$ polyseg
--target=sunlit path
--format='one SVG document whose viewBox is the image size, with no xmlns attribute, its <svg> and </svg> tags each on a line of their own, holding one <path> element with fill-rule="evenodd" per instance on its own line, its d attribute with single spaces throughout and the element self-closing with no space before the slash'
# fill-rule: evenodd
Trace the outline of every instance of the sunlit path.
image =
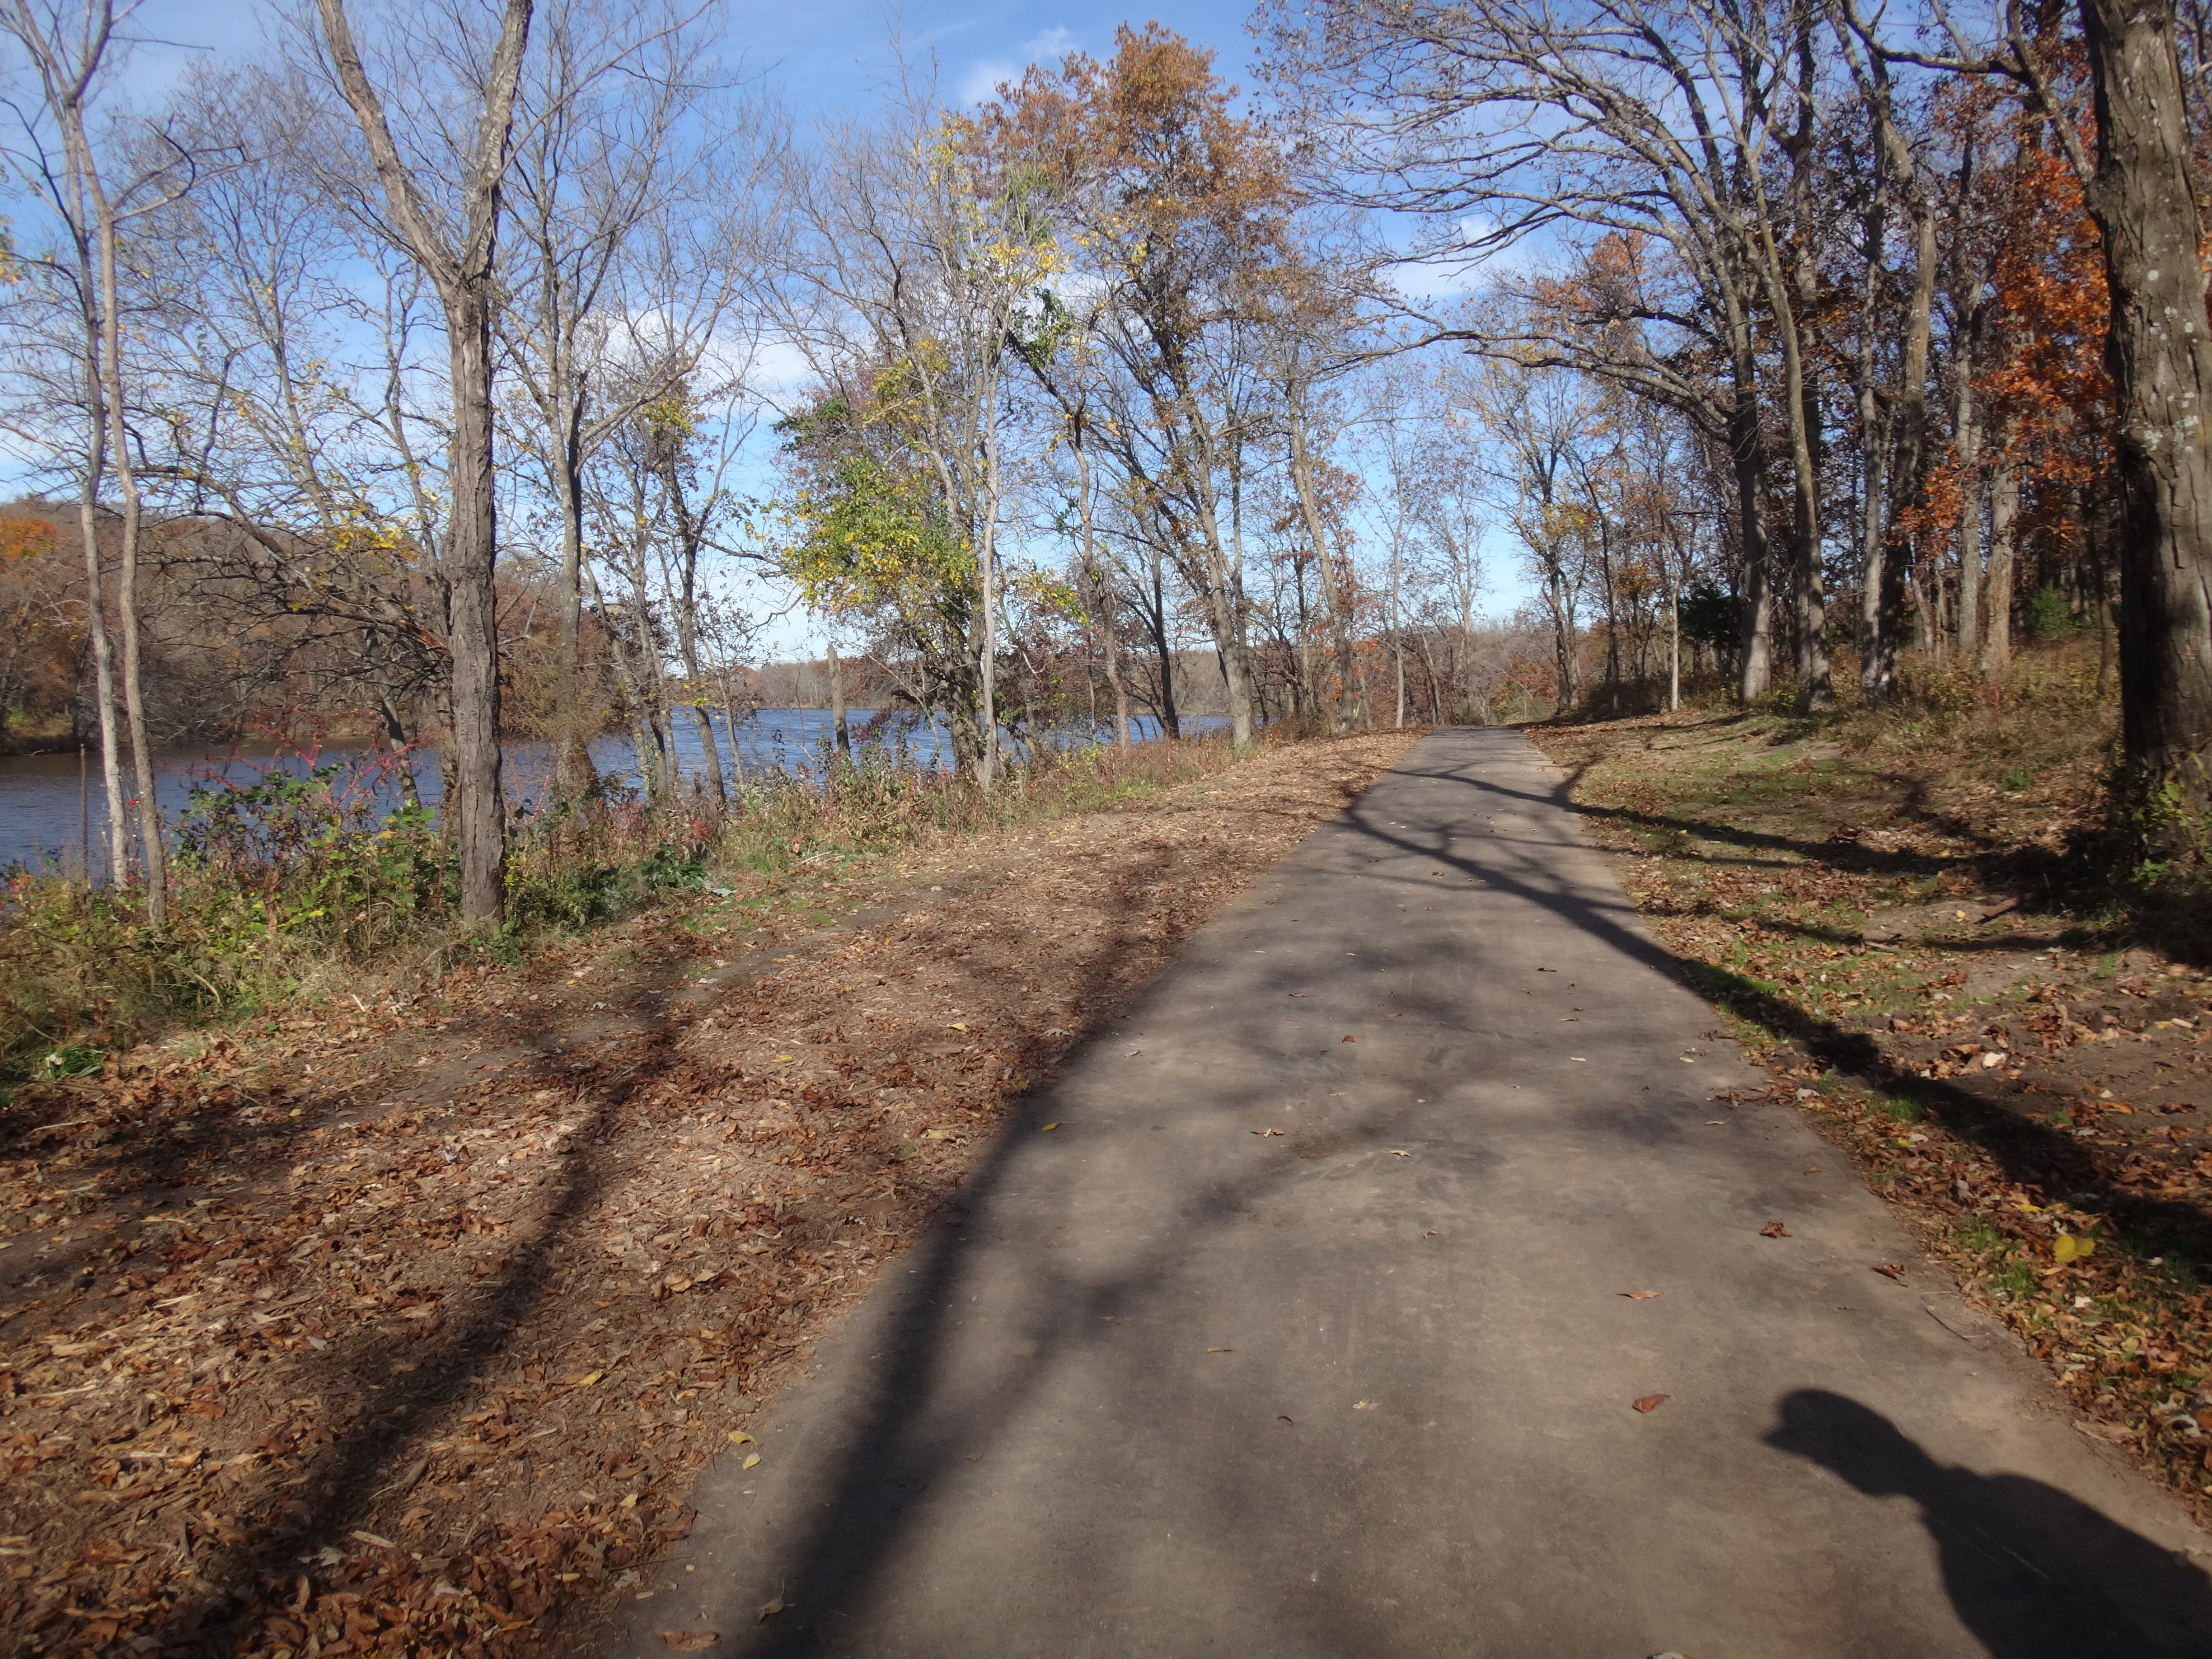
<svg viewBox="0 0 2212 1659">
<path fill-rule="evenodd" d="M 711 1472 L 691 1541 L 623 1607 L 604 1652 L 665 1653 L 659 1633 L 719 1632 L 722 1653 L 957 1656 L 1053 1654 L 1996 1656 L 2200 1653 L 2212 1613 L 2197 1534 L 2174 1505 L 2051 1407 L 2046 1375 L 1955 1296 L 1844 1167 L 1784 1106 L 1727 1103 L 1752 1079 L 1581 837 L 1554 773 L 1516 732 L 1480 729 L 1433 736 L 1197 939 L 1121 1028 L 1094 1041 L 974 1179 L 964 1206 L 821 1353 L 817 1373 L 758 1423 L 760 1464 Z"/>
</svg>

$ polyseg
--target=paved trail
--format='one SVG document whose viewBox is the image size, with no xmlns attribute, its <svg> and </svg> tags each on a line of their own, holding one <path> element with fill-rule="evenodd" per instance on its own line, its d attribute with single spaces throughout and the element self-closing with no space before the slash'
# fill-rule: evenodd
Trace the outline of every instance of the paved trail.
<svg viewBox="0 0 2212 1659">
<path fill-rule="evenodd" d="M 2048 1378 L 1999 1327 L 1967 1309 L 1829 1149 L 1780 1107 L 1711 1101 L 1753 1080 L 1579 834 L 1554 770 L 1516 732 L 1437 733 L 1191 944 L 1123 1024 L 1097 1037 L 1009 1133 L 951 1222 L 908 1256 L 763 1425 L 763 1466 L 713 1473 L 692 1541 L 602 1640 L 609 1654 L 665 1654 L 655 1632 L 716 1629 L 720 1655 L 994 1659 L 999 1656 L 1527 1656 L 1528 1659 L 1790 1659 L 2212 1655 L 2212 1553 L 2178 1507 L 2055 1409 Z"/>
</svg>

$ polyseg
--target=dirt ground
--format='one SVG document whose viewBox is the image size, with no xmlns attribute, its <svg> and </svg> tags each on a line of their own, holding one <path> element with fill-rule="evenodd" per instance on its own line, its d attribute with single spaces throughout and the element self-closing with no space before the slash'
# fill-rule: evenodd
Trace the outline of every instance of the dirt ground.
<svg viewBox="0 0 2212 1659">
<path fill-rule="evenodd" d="M 1573 775 L 1571 793 L 1600 842 L 1622 854 L 1624 882 L 1657 933 L 1771 1070 L 1776 1097 L 1793 1100 L 1899 1212 L 1976 1302 L 2008 1322 L 2047 1364 L 2083 1431 L 2126 1448 L 2212 1522 L 2212 979 L 2136 943 L 2127 918 L 2083 908 L 2047 884 L 2051 854 L 2093 803 L 2099 747 L 2091 732 L 2063 763 L 2048 732 L 2039 769 L 1981 757 L 1978 744 L 1854 746 L 1802 722 L 1690 713 L 1531 732 Z"/>
<path fill-rule="evenodd" d="M 690 1524 L 685 1495 L 710 1456 L 758 1457 L 744 1425 L 821 1331 L 928 1222 L 1024 1093 L 1147 982 L 1180 941 L 1396 760 L 1414 732 L 1291 745 L 1121 810 L 1063 818 L 656 912 L 522 968 L 457 972 L 427 1000 L 359 994 L 303 1015 L 133 1054 L 99 1076 L 23 1091 L 0 1121 L 0 1441 L 12 1469 L 0 1510 L 0 1633 L 21 1654 L 519 1654 L 556 1646 L 563 1619 L 639 1584 L 646 1563 Z"/>
</svg>

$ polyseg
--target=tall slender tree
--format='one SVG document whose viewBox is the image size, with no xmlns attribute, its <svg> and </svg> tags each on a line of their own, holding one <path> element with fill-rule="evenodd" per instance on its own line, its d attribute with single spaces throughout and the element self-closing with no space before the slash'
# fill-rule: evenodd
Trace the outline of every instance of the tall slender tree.
<svg viewBox="0 0 2212 1659">
<path fill-rule="evenodd" d="M 494 925 L 502 918 L 505 902 L 506 813 L 501 784 L 501 706 L 495 572 L 499 551 L 494 448 L 492 337 L 497 293 L 496 243 L 519 80 L 533 11 L 532 0 L 504 0 L 498 33 L 484 59 L 474 141 L 458 158 L 463 167 L 450 197 L 425 185 L 428 156 L 410 163 L 396 143 L 383 97 L 368 71 L 342 0 L 316 0 L 329 70 L 358 124 L 385 201 L 389 233 L 435 287 L 445 314 L 452 415 L 447 481 L 451 498 L 441 570 L 451 653 L 457 836 L 461 868 L 461 908 L 469 922 Z"/>
</svg>

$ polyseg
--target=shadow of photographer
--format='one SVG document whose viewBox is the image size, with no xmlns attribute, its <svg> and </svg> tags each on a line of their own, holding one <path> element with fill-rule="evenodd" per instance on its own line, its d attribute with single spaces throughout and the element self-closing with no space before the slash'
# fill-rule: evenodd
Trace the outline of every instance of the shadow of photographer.
<svg viewBox="0 0 2212 1659">
<path fill-rule="evenodd" d="M 1882 1414 L 1844 1395 L 1809 1389 L 1786 1396 L 1767 1444 L 1825 1467 L 1863 1495 L 1910 1498 L 1937 1551 L 1944 1587 L 1958 1616 L 1995 1659 L 2151 1659 L 2151 1656 L 2203 1656 L 2212 1645 L 2212 1581 L 2198 1568 L 2057 1488 L 2024 1475 L 1982 1474 L 1937 1462 Z"/>
</svg>

